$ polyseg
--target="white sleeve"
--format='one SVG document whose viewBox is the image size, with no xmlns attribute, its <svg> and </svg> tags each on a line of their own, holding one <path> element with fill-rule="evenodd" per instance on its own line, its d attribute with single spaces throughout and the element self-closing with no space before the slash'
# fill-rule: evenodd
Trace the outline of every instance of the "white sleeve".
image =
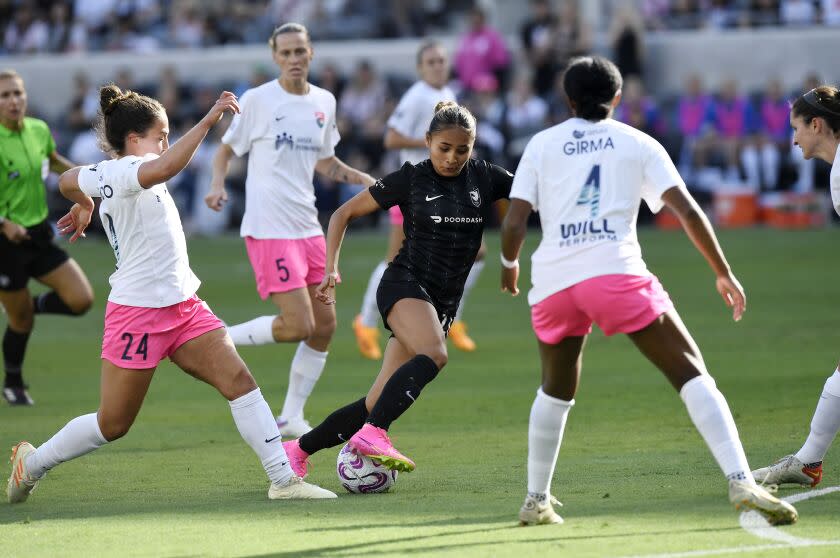
<svg viewBox="0 0 840 558">
<path fill-rule="evenodd" d="M 526 201 L 532 205 L 534 211 L 538 211 L 539 203 L 539 174 L 537 161 L 539 148 L 533 138 L 527 145 L 515 172 L 510 193 L 510 199 L 517 198 Z"/>
<path fill-rule="evenodd" d="M 143 187 L 139 184 L 138 175 L 140 166 L 144 163 L 158 158 L 160 156 L 153 154 L 148 154 L 143 157 L 130 156 L 124 157 L 112 162 L 105 167 L 102 172 L 102 189 L 104 197 L 110 197 L 108 189 L 111 191 L 113 196 L 120 197 L 129 197 L 137 194 L 143 191 Z"/>
<path fill-rule="evenodd" d="M 641 192 L 641 196 L 645 201 L 652 212 L 657 214 L 665 204 L 661 198 L 666 191 L 675 186 L 685 188 L 684 182 L 663 146 L 657 141 L 647 135 L 642 143 L 643 171 L 643 180 Z"/>
<path fill-rule="evenodd" d="M 254 137 L 254 129 L 256 114 L 256 110 L 255 103 L 251 101 L 253 96 L 250 89 L 242 95 L 239 101 L 241 112 L 234 115 L 232 122 L 222 138 L 222 143 L 229 145 L 236 155 L 240 157 L 250 151 L 252 142 Z"/>
<path fill-rule="evenodd" d="M 332 110 L 327 115 L 327 120 L 325 124 L 326 130 L 324 141 L 318 156 L 320 160 L 334 156 L 335 151 L 335 146 L 340 142 L 340 135 L 337 128 L 336 117 L 336 102 L 333 97 L 331 104 Z"/>
<path fill-rule="evenodd" d="M 410 89 L 400 100 L 397 106 L 387 122 L 387 127 L 393 129 L 401 135 L 411 138 L 416 126 L 416 122 L 418 117 L 415 102 L 416 95 L 414 95 L 415 89 Z M 433 115 L 429 113 L 429 121 L 431 121 Z"/>
<path fill-rule="evenodd" d="M 78 174 L 78 185 L 82 192 L 92 197 L 101 197 L 101 193 L 99 187 L 99 175 L 98 168 L 99 164 L 82 167 Z"/>
<path fill-rule="evenodd" d="M 840 169 L 838 169 L 835 175 L 835 171 L 831 173 L 830 182 L 830 192 L 833 206 L 836 212 L 840 215 Z"/>
</svg>

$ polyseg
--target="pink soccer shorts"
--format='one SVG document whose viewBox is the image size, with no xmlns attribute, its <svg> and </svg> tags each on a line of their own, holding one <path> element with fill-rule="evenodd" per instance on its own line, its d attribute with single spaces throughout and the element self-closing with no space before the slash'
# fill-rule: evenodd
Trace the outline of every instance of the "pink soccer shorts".
<svg viewBox="0 0 840 558">
<path fill-rule="evenodd" d="M 404 218 L 400 208 L 396 205 L 391 207 L 388 211 L 390 219 L 391 226 L 402 226 L 404 223 Z"/>
<path fill-rule="evenodd" d="M 210 331 L 224 327 L 224 325 L 196 294 L 188 299 L 177 304 L 161 308 L 152 308 L 129 306 L 108 302 L 106 307 L 103 340 L 101 357 L 119 367 L 131 369 L 143 369 L 156 367 L 160 361 L 168 357 L 186 342 Z"/>
<path fill-rule="evenodd" d="M 587 279 L 554 294 L 531 307 L 532 326 L 539 340 L 547 344 L 556 344 L 566 337 L 582 336 L 591 332 L 594 321 L 608 337 L 616 333 L 633 333 L 650 325 L 655 319 L 673 308 L 673 303 L 655 275 L 643 276 L 612 274 Z"/>
<path fill-rule="evenodd" d="M 255 276 L 257 289 L 260 297 L 265 300 L 273 293 L 282 293 L 321 283 L 325 275 L 326 253 L 325 237 L 320 235 L 302 239 L 256 239 L 252 237 L 245 237 L 247 251 Z"/>
</svg>

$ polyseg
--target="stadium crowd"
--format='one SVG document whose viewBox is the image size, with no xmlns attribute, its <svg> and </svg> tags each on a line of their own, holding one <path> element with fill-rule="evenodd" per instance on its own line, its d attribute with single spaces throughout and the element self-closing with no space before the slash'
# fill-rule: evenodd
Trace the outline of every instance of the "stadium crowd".
<svg viewBox="0 0 840 558">
<path fill-rule="evenodd" d="M 451 30 L 453 18 L 476 2 L 472 0 L 394 0 L 387 2 L 372 0 L 242 0 L 235 2 L 210 0 L 1 0 L 0 19 L 4 33 L 0 54 L 120 50 L 148 52 L 164 48 L 199 48 L 216 45 L 261 43 L 279 21 L 298 21 L 306 25 L 315 40 L 333 40 L 371 38 L 417 37 L 430 33 Z M 644 26 L 651 30 L 724 29 L 771 26 L 840 25 L 840 5 L 834 0 L 637 0 L 632 3 L 643 16 Z M 576 26 L 574 2 L 564 2 L 554 19 L 564 31 L 573 31 Z"/>
<path fill-rule="evenodd" d="M 580 17 L 580 3 L 573 1 L 530 0 L 528 17 L 515 34 L 504 35 L 472 1 L 446 2 L 446 17 L 441 16 L 444 2 L 409 0 L 385 3 L 391 10 L 380 10 L 376 2 L 270 0 L 237 2 L 229 9 L 221 2 L 138 0 L 39 2 L 29 0 L 0 2 L 0 14 L 7 23 L 3 45 L 7 53 L 86 50 L 143 50 L 264 41 L 278 21 L 301 20 L 310 28 L 314 40 L 369 37 L 422 36 L 430 25 L 450 34 L 461 28 L 452 57 L 452 88 L 478 118 L 478 155 L 513 169 L 532 134 L 569 117 L 560 79 L 565 64 L 574 56 L 594 52 L 607 52 L 625 76 L 624 96 L 615 117 L 651 135 L 664 144 L 690 186 L 702 199 L 720 185 L 745 186 L 756 191 L 811 191 L 828 167 L 802 158 L 799 150 L 791 150 L 788 100 L 832 76 L 804 75 L 802 89 L 785 92 L 777 76 L 768 76 L 765 88 L 748 92 L 731 78 L 714 90 L 697 75 L 689 76 L 681 91 L 653 96 L 646 93 L 644 34 L 663 29 L 722 28 L 787 24 L 840 23 L 837 2 L 734 0 L 651 0 L 615 4 L 600 42 Z M 341 138 L 336 154 L 353 166 L 379 177 L 399 167 L 396 152 L 385 151 L 382 139 L 395 102 L 413 81 L 414 74 L 382 74 L 373 61 L 363 60 L 346 75 L 328 60 L 315 70 L 312 81 L 336 95 Z M 128 67 L 113 77 L 116 85 L 160 98 L 169 115 L 175 139 L 201 118 L 201 112 L 223 87 L 238 93 L 276 77 L 275 67 L 254 67 L 250 81 L 238 83 L 187 82 L 173 66 L 165 66 L 153 83 L 136 83 Z M 209 232 L 234 225 L 241 214 L 241 195 L 224 216 L 208 216 L 202 205 L 211 172 L 212 156 L 225 127 L 220 127 L 172 185 L 188 229 Z M 91 127 L 97 108 L 97 85 L 81 73 L 61 122 L 50 122 L 60 150 L 79 163 L 101 159 Z M 319 211 L 326 215 L 361 189 L 360 185 L 332 183 L 316 178 Z M 233 193 L 244 191 L 245 162 L 237 160 L 228 178 Z M 57 214 L 64 205 L 56 198 Z"/>
</svg>

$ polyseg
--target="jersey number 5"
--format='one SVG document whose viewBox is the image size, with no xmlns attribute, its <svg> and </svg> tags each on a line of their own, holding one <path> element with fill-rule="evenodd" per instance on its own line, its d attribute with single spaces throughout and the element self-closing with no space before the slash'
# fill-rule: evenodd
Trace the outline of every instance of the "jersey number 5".
<svg viewBox="0 0 840 558">
<path fill-rule="evenodd" d="M 586 205 L 590 205 L 590 218 L 595 218 L 598 214 L 600 198 L 600 165 L 594 165 L 585 183 L 582 188 L 576 203 L 577 206 Z"/>
<path fill-rule="evenodd" d="M 275 260 L 276 267 L 278 272 L 279 278 L 281 282 L 286 282 L 290 279 L 290 274 L 288 269 L 286 265 L 284 265 L 285 258 L 280 258 Z"/>
</svg>

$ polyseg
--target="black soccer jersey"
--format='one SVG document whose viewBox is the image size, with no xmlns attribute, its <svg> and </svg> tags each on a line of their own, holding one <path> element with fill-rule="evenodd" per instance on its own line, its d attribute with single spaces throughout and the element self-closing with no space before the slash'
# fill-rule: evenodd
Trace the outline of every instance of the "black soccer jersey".
<svg viewBox="0 0 840 558">
<path fill-rule="evenodd" d="M 403 213 L 405 240 L 400 250 L 383 277 L 383 281 L 418 281 L 428 293 L 439 310 L 455 310 L 460 300 L 465 282 L 480 247 L 485 224 L 491 216 L 493 201 L 509 197 L 513 175 L 505 169 L 485 161 L 470 159 L 457 177 L 445 177 L 436 173 L 430 161 L 426 160 L 415 165 L 406 162 L 401 169 L 381 179 L 368 190 L 383 210 L 398 205 Z"/>
</svg>

